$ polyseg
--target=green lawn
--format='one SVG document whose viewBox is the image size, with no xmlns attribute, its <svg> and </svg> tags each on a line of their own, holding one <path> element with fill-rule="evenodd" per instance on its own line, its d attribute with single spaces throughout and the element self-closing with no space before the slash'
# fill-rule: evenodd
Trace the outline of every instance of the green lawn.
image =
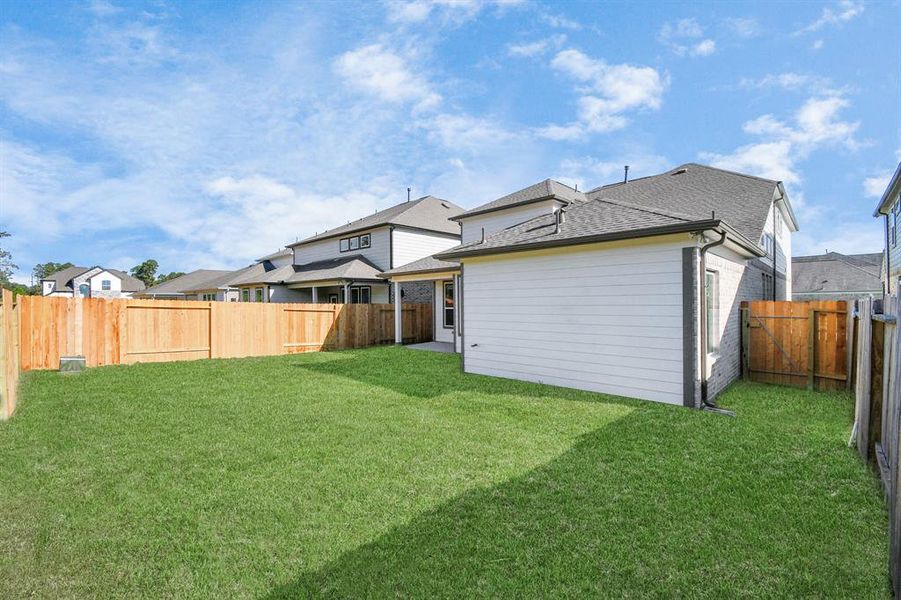
<svg viewBox="0 0 901 600">
<path fill-rule="evenodd" d="M 267 358 L 101 368 L 67 377 L 46 371 L 24 377 L 18 414 L 0 427 L 0 596 L 335 597 L 608 596 L 789 596 L 867 598 L 888 596 L 886 517 L 877 481 L 846 446 L 851 416 L 850 397 L 758 385 L 736 385 L 719 400 L 739 414 L 735 419 L 685 409 L 460 373 L 457 356 L 390 348 Z"/>
</svg>

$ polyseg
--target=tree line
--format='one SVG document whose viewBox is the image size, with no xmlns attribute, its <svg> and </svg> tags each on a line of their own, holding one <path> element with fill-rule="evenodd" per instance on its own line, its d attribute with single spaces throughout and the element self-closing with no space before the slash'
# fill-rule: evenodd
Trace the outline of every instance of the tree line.
<svg viewBox="0 0 901 600">
<path fill-rule="evenodd" d="M 65 269 L 74 266 L 71 262 L 59 263 L 55 262 L 37 263 L 32 270 L 34 285 L 27 285 L 11 281 L 11 278 L 19 266 L 13 262 L 12 253 L 4 247 L 3 239 L 11 236 L 7 231 L 0 231 L 0 287 L 8 289 L 20 295 L 41 295 L 41 281 Z M 142 281 L 147 288 L 184 275 L 184 272 L 172 272 L 158 275 L 159 265 L 155 259 L 148 259 L 133 267 L 129 271 L 130 275 Z"/>
</svg>

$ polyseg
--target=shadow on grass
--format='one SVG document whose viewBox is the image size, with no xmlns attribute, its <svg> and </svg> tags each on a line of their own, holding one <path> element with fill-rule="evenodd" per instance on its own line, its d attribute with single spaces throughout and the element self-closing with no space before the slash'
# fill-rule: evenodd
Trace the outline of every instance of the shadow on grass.
<svg viewBox="0 0 901 600">
<path fill-rule="evenodd" d="M 840 439 L 783 435 L 762 429 L 765 418 L 729 419 L 683 410 L 650 409 L 638 410 L 585 435 L 566 454 L 517 478 L 492 487 L 469 491 L 323 566 L 269 592 L 268 598 L 317 597 L 533 597 L 577 595 L 694 596 L 750 595 L 875 597 L 885 595 L 883 517 L 871 480 L 844 450 Z M 326 371 L 344 376 L 355 372 L 347 361 L 328 362 Z M 848 527 L 859 520 L 871 526 L 848 536 Z"/>
<path fill-rule="evenodd" d="M 462 373 L 459 355 L 406 349 L 391 346 L 361 350 L 303 355 L 304 360 L 291 363 L 295 367 L 317 374 L 349 379 L 372 386 L 384 388 L 410 397 L 421 398 L 432 398 L 448 394 L 513 395 L 531 398 L 549 398 L 610 403 L 632 407 L 640 406 L 645 403 L 633 399 L 566 388 L 501 378 Z"/>
</svg>

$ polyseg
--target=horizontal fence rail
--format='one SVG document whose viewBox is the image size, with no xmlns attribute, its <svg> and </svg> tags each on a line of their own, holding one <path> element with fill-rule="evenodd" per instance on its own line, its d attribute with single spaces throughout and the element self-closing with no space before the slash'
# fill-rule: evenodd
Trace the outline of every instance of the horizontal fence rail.
<svg viewBox="0 0 901 600">
<path fill-rule="evenodd" d="M 240 303 L 150 300 L 107 300 L 24 296 L 18 298 L 19 352 L 22 370 L 59 368 L 62 356 L 84 356 L 88 367 L 141 362 L 162 362 L 211 358 L 231 358 L 357 348 L 394 342 L 394 306 L 383 304 L 318 304 Z M 428 304 L 403 304 L 402 309 L 403 341 L 407 343 L 432 341 L 432 307 Z"/>
<path fill-rule="evenodd" d="M 743 301 L 741 305 L 742 323 L 742 366 L 744 378 L 754 381 L 822 390 L 848 389 L 850 385 L 849 370 L 849 336 L 847 303 L 843 301 Z"/>
</svg>

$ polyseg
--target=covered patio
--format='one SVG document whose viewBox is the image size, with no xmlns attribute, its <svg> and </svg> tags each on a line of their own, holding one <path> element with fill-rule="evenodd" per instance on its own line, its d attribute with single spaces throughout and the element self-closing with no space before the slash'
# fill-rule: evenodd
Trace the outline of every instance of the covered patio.
<svg viewBox="0 0 901 600">
<path fill-rule="evenodd" d="M 395 344 L 402 344 L 402 311 L 401 284 L 409 282 L 431 282 L 434 287 L 433 294 L 433 346 L 416 349 L 460 352 L 462 341 L 462 323 L 460 317 L 462 310 L 459 302 L 461 281 L 460 265 L 454 262 L 442 261 L 430 256 L 382 273 L 380 277 L 388 279 L 394 287 L 395 335 Z"/>
</svg>

